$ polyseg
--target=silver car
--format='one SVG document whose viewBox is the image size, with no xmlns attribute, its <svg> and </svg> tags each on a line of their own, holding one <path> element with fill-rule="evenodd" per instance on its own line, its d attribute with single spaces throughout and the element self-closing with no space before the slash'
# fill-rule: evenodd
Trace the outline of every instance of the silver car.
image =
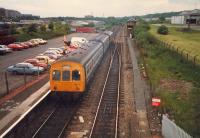
<svg viewBox="0 0 200 138">
<path fill-rule="evenodd" d="M 12 51 L 12 49 L 7 47 L 6 45 L 0 45 L 0 54 L 2 54 L 11 53 Z"/>
<path fill-rule="evenodd" d="M 39 72 L 39 74 L 44 72 L 44 68 L 40 67 L 33 66 L 32 64 L 28 63 L 18 63 L 18 64 L 11 66 L 7 68 L 7 71 L 12 73 L 15 74 L 30 74 L 37 75 Z"/>
</svg>

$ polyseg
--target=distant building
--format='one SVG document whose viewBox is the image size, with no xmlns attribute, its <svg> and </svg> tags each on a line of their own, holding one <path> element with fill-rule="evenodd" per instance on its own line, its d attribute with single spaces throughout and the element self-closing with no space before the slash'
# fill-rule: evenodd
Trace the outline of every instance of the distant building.
<svg viewBox="0 0 200 138">
<path fill-rule="evenodd" d="M 71 22 L 71 25 L 74 26 L 82 26 L 90 24 L 89 23 L 85 21 L 75 20 Z"/>
<path fill-rule="evenodd" d="M 31 14 L 21 14 L 19 11 L 13 10 L 2 8 L 0 8 L 0 21 L 9 21 L 14 19 L 18 19 L 16 18 L 21 19 L 38 19 L 41 17 L 39 16 L 34 16 Z"/>
<path fill-rule="evenodd" d="M 94 16 L 92 15 L 85 15 L 85 18 L 94 18 Z"/>
<path fill-rule="evenodd" d="M 183 11 L 183 12 L 178 15 L 180 16 L 173 16 L 171 19 L 171 23 L 174 24 L 188 24 L 188 23 L 196 25 L 200 25 L 200 9 L 194 9 L 196 10 L 187 11 Z"/>
<path fill-rule="evenodd" d="M 44 24 L 46 23 L 42 20 L 20 20 L 20 23 L 23 24 Z"/>
<path fill-rule="evenodd" d="M 154 21 L 158 21 L 160 19 L 157 17 L 153 17 L 155 18 L 145 18 L 143 19 L 147 22 Z"/>
</svg>

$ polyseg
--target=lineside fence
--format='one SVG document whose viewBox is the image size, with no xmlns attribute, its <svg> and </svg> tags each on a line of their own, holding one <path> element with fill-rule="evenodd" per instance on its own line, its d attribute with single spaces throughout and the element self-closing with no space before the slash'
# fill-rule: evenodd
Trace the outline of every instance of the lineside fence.
<svg viewBox="0 0 200 138">
<path fill-rule="evenodd" d="M 29 75 L 25 73 L 23 74 L 18 75 L 10 73 L 5 71 L 1 71 L 0 74 L 0 97 L 2 97 L 8 94 L 12 91 L 16 90 L 18 88 L 22 87 L 26 87 L 30 84 L 29 83 L 39 79 L 41 76 L 47 72 L 49 71 L 44 71 L 46 72 L 41 74 L 35 75 Z"/>
<path fill-rule="evenodd" d="M 174 121 L 169 120 L 167 116 L 165 115 L 163 115 L 162 120 L 162 134 L 164 138 L 193 138 L 182 129 L 173 122 Z"/>
<path fill-rule="evenodd" d="M 200 55 L 192 55 L 189 51 L 185 49 L 181 49 L 181 48 L 176 46 L 171 43 L 170 43 L 163 41 L 160 40 L 155 38 L 156 41 L 158 45 L 163 46 L 168 49 L 172 51 L 173 52 L 175 52 L 180 55 L 183 59 L 183 60 L 190 61 L 192 62 L 194 66 L 199 65 L 200 65 Z"/>
</svg>

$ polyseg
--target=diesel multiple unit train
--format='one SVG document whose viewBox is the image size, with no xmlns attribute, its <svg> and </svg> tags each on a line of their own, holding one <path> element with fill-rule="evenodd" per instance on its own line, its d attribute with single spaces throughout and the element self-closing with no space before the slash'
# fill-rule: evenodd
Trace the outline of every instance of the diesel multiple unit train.
<svg viewBox="0 0 200 138">
<path fill-rule="evenodd" d="M 105 31 L 97 36 L 95 39 L 90 41 L 84 45 L 84 47 L 79 48 L 61 59 L 55 62 L 51 65 L 50 74 L 50 88 L 51 92 L 66 93 L 82 93 L 85 91 L 86 87 L 92 76 L 98 66 L 98 65 L 102 59 L 110 44 L 110 41 L 112 37 L 113 33 L 110 31 Z"/>
</svg>

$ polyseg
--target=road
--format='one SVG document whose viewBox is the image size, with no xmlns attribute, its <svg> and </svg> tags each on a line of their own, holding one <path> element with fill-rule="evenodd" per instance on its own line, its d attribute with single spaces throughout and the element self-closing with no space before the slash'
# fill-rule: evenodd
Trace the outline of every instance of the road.
<svg viewBox="0 0 200 138">
<path fill-rule="evenodd" d="M 0 57 L 0 72 L 1 72 L 5 71 L 7 67 L 17 63 L 22 62 L 27 59 L 32 58 L 33 58 L 39 54 L 44 52 L 49 48 L 56 47 L 62 47 L 63 45 L 63 37 L 60 37 L 56 38 L 48 40 L 48 44 L 39 46 L 40 47 L 31 48 L 20 51 L 13 51 L 13 53 L 1 56 Z M 92 34 L 78 33 L 74 33 L 67 36 L 67 39 L 71 39 L 71 37 L 75 36 L 84 37 L 89 40 L 91 40 L 97 34 Z"/>
</svg>

